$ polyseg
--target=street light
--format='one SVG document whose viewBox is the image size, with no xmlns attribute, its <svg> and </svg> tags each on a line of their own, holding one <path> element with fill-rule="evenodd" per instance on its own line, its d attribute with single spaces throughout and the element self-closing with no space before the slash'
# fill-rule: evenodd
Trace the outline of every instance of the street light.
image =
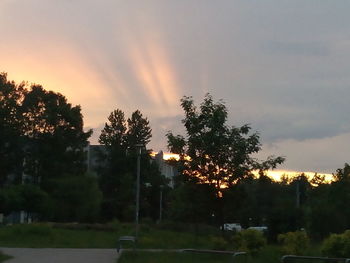
<svg viewBox="0 0 350 263">
<path fill-rule="evenodd" d="M 139 225 L 139 211 L 140 193 L 140 160 L 142 149 L 145 146 L 142 144 L 137 144 L 135 145 L 137 156 L 137 171 L 136 190 L 136 207 L 135 216 L 136 232 L 135 237 L 136 235 L 136 240 L 138 239 Z"/>
<path fill-rule="evenodd" d="M 160 196 L 159 211 L 159 224 L 161 223 L 162 217 L 162 211 L 163 195 L 163 190 L 164 186 L 162 185 L 160 185 Z"/>
</svg>

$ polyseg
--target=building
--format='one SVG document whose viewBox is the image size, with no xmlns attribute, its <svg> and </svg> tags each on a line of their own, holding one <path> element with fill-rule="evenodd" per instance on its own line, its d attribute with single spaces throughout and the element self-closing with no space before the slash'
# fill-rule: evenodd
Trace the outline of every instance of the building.
<svg viewBox="0 0 350 263">
<path fill-rule="evenodd" d="M 105 145 L 91 145 L 89 144 L 86 149 L 87 155 L 87 162 L 86 160 L 87 168 L 88 173 L 95 173 L 95 175 L 100 167 L 107 164 L 102 159 L 101 161 L 101 156 L 105 155 L 107 159 L 108 152 Z M 166 162 L 166 158 L 167 159 L 162 151 L 158 152 L 152 152 L 150 155 L 152 160 L 156 162 L 159 168 L 160 173 L 168 179 L 169 179 L 169 186 L 174 187 L 174 177 L 176 174 L 176 169 L 171 165 Z"/>
</svg>

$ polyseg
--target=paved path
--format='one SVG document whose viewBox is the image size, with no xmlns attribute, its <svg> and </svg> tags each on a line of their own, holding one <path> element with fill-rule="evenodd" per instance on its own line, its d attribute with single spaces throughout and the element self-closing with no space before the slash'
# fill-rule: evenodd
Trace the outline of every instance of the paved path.
<svg viewBox="0 0 350 263">
<path fill-rule="evenodd" d="M 118 256 L 116 249 L 67 249 L 45 248 L 41 249 L 35 248 L 0 248 L 1 251 L 6 254 L 15 257 L 5 262 L 7 263 L 116 263 Z"/>
</svg>

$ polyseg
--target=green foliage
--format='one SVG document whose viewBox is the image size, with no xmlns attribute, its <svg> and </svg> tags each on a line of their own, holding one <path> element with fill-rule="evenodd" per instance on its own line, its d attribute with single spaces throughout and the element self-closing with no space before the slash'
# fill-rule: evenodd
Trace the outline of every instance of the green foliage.
<svg viewBox="0 0 350 263">
<path fill-rule="evenodd" d="M 339 257 L 348 258 L 350 254 L 350 230 L 346 230 L 344 233 L 340 234 L 332 234 L 326 239 L 324 241 L 322 245 L 322 249 L 321 249 L 323 254 L 329 257 Z"/>
<path fill-rule="evenodd" d="M 265 246 L 267 242 L 266 239 L 261 231 L 259 231 L 252 229 L 248 229 L 237 233 L 233 236 L 233 241 L 235 249 L 242 251 L 246 251 L 255 254 L 259 251 Z"/>
<path fill-rule="evenodd" d="M 0 146 L 0 185 L 3 185 L 8 179 L 9 173 L 18 178 L 22 170 L 18 168 L 22 165 L 23 152 L 22 145 L 23 141 L 21 127 L 22 126 L 21 121 L 20 102 L 25 94 L 24 89 L 24 84 L 17 85 L 16 83 L 7 79 L 7 73 L 0 73 Z"/>
<path fill-rule="evenodd" d="M 215 102 L 210 94 L 206 94 L 202 103 L 197 107 L 194 103 L 192 97 L 183 97 L 180 102 L 185 114 L 183 121 L 186 131 L 186 136 L 174 135 L 169 131 L 167 134 L 168 148 L 172 151 L 180 154 L 180 162 L 181 172 L 185 183 L 209 184 L 216 191 L 212 198 L 217 200 L 214 210 L 211 206 L 206 208 L 208 214 L 215 214 L 216 220 L 221 226 L 224 222 L 224 212 L 226 203 L 220 200 L 223 192 L 228 191 L 221 189 L 221 185 L 226 185 L 228 189 L 244 178 L 252 177 L 252 170 L 266 170 L 275 167 L 285 160 L 281 157 L 270 157 L 265 161 L 261 162 L 251 156 L 260 151 L 261 147 L 259 133 L 251 133 L 251 128 L 248 124 L 241 127 L 231 126 L 227 124 L 228 116 L 227 108 L 222 101 Z M 201 202 L 195 205 L 205 204 Z"/>
<path fill-rule="evenodd" d="M 86 168 L 86 156 L 84 149 L 92 132 L 91 130 L 85 132 L 83 128 L 83 119 L 80 106 L 72 106 L 62 94 L 45 90 L 42 86 L 34 84 L 30 86 L 26 83 L 17 84 L 12 81 L 8 81 L 6 73 L 0 73 L 0 80 L 0 182 L 1 186 L 25 184 L 24 186 L 12 186 L 5 189 L 0 193 L 0 206 L 5 213 L 12 211 L 24 210 L 38 214 L 42 217 L 47 217 L 51 213 L 50 196 L 53 190 L 50 186 L 50 181 L 61 177 L 66 174 L 82 175 Z M 30 185 L 35 183 L 37 186 Z"/>
<path fill-rule="evenodd" d="M 46 184 L 48 180 L 62 176 L 65 174 L 83 174 L 85 171 L 85 158 L 84 147 L 88 144 L 87 140 L 93 131 L 84 132 L 83 127 L 83 119 L 80 106 L 72 106 L 63 95 L 51 91 L 47 91 L 39 85 L 33 85 L 26 90 L 23 100 L 20 105 L 20 110 L 23 116 L 22 122 L 21 132 L 25 138 L 23 148 L 25 152 L 24 166 L 25 172 L 35 182 L 40 182 L 44 190 L 50 191 Z"/>
<path fill-rule="evenodd" d="M 41 215 L 45 215 L 49 214 L 52 208 L 52 203 L 49 194 L 39 188 L 39 186 L 30 184 L 26 184 L 22 186 L 23 209 L 24 210 L 28 212 L 35 213 Z"/>
<path fill-rule="evenodd" d="M 205 223 L 207 222 L 214 223 L 209 221 L 214 219 L 212 217 L 212 212 L 215 208 L 215 191 L 211 185 L 205 184 L 200 184 L 188 183 L 178 187 L 172 191 L 170 201 L 169 218 L 182 222 L 193 223 Z"/>
<path fill-rule="evenodd" d="M 338 181 L 349 180 L 350 178 L 350 165 L 347 163 L 345 163 L 344 166 L 344 168 L 340 169 L 341 168 L 337 169 L 335 176 L 335 179 Z"/>
<path fill-rule="evenodd" d="M 282 249 L 283 253 L 287 254 L 296 255 L 304 255 L 309 246 L 310 242 L 309 238 L 306 233 L 305 231 L 296 231 L 294 232 L 290 232 L 283 234 L 279 234 L 278 237 L 278 242 L 282 245 Z"/>
<path fill-rule="evenodd" d="M 44 191 L 40 189 L 37 185 L 26 184 L 24 185 L 14 185 L 0 190 L 0 201 L 1 211 L 6 214 L 9 214 L 10 212 L 24 210 L 28 212 L 40 214 L 46 214 L 50 209 L 51 204 L 49 195 Z"/>
<path fill-rule="evenodd" d="M 53 219 L 57 221 L 67 221 L 90 222 L 98 219 L 101 199 L 101 193 L 98 187 L 96 178 L 88 175 L 82 176 L 69 176 L 56 179 L 51 182 L 54 186 L 52 194 L 53 204 Z"/>
<path fill-rule="evenodd" d="M 151 136 L 152 138 L 152 133 L 151 135 L 152 130 L 149 125 L 149 122 L 146 117 L 145 119 L 142 114 L 139 110 L 135 110 L 137 111 L 133 112 L 131 118 L 130 117 L 127 121 L 128 125 L 128 130 L 126 135 L 127 139 L 126 139 L 128 147 L 130 148 L 134 148 L 137 144 L 145 145 L 146 146 L 150 141 Z"/>
<path fill-rule="evenodd" d="M 104 128 L 101 132 L 101 134 L 99 138 L 99 143 L 103 145 L 110 146 L 119 147 L 124 145 L 125 141 L 125 133 L 127 129 L 126 127 L 126 123 L 124 114 L 125 113 L 118 109 L 110 113 L 110 114 L 108 118 L 108 123 L 105 123 L 105 127 Z"/>
<path fill-rule="evenodd" d="M 341 233 L 350 228 L 350 211 L 348 208 L 348 204 L 350 201 L 349 189 L 350 185 L 349 174 L 350 165 L 345 164 L 344 168 L 338 169 L 335 178 L 337 180 L 329 184 L 322 184 L 317 187 L 314 187 L 308 194 L 307 226 L 311 236 L 315 239 L 321 240 L 332 233 Z"/>
<path fill-rule="evenodd" d="M 101 162 L 105 162 L 105 166 L 97 171 L 99 175 L 99 184 L 103 194 L 102 209 L 102 218 L 107 221 L 116 218 L 122 221 L 130 221 L 134 219 L 135 205 L 135 191 L 136 171 L 135 167 L 137 158 L 136 145 L 141 145 L 145 147 L 149 142 L 152 135 L 148 119 L 138 110 L 132 113 L 131 117 L 126 122 L 124 112 L 118 109 L 110 114 L 99 139 L 100 143 L 106 146 L 106 153 L 100 156 Z M 140 206 L 140 216 L 149 217 L 156 221 L 159 215 L 159 198 L 161 186 L 167 185 L 167 179 L 160 173 L 156 163 L 151 163 L 148 152 L 142 151 L 140 156 L 141 168 L 141 184 L 140 189 L 141 193 Z M 163 187 L 164 201 L 169 188 Z"/>
<path fill-rule="evenodd" d="M 228 114 L 226 106 L 222 101 L 214 102 L 211 95 L 206 94 L 204 100 L 197 109 L 191 97 L 183 97 L 181 100 L 181 105 L 185 113 L 185 117 L 182 121 L 186 129 L 187 134 L 186 138 L 179 136 L 175 136 L 169 131 L 167 135 L 168 141 L 168 148 L 177 152 L 183 153 L 191 158 L 191 161 L 182 160 L 185 164 L 185 172 L 188 176 L 198 178 L 198 174 L 202 175 L 198 180 L 214 185 L 218 192 L 222 183 L 231 186 L 238 179 L 244 178 L 251 174 L 252 170 L 257 169 L 268 170 L 283 162 L 285 158 L 270 158 L 262 163 L 257 162 L 251 155 L 258 152 L 261 148 L 258 133 L 249 134 L 251 129 L 249 125 L 245 125 L 241 127 L 230 126 L 226 123 Z"/>
</svg>

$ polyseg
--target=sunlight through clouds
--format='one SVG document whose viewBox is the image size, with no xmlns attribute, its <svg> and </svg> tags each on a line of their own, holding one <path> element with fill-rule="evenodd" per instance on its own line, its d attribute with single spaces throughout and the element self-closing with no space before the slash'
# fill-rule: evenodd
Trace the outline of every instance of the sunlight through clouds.
<svg viewBox="0 0 350 263">
<path fill-rule="evenodd" d="M 183 95 L 192 96 L 198 104 L 208 90 L 216 100 L 223 99 L 229 110 L 229 122 L 234 125 L 251 124 L 253 129 L 259 131 L 264 145 L 262 153 L 266 155 L 274 154 L 286 156 L 288 160 L 280 169 L 304 171 L 316 170 L 329 173 L 342 166 L 350 154 L 348 146 L 350 121 L 348 97 L 350 49 L 348 31 L 350 2 L 343 1 L 339 6 L 324 2 L 316 4 L 298 0 L 288 2 L 275 0 L 260 1 L 225 1 L 218 3 L 214 1 L 110 0 L 62 0 L 0 0 L 0 72 L 7 72 L 9 79 L 39 83 L 47 89 L 63 93 L 71 104 L 81 104 L 86 126 L 95 129 L 91 142 L 96 143 L 101 129 L 111 111 L 118 108 L 123 110 L 128 117 L 137 108 L 150 119 L 154 135 L 149 147 L 164 150 L 166 146 L 165 134 L 169 130 L 181 133 L 182 112 L 179 100 Z"/>
<path fill-rule="evenodd" d="M 131 58 L 135 76 L 140 81 L 140 86 L 144 89 L 144 93 L 151 99 L 155 107 L 167 114 L 173 114 L 174 110 L 174 107 L 178 107 L 179 100 L 178 89 L 178 85 L 176 84 L 174 71 L 166 54 L 164 46 L 149 38 L 145 37 L 142 43 L 138 43 L 135 41 L 131 41 L 130 46 L 129 44 L 130 49 L 129 53 Z"/>
</svg>

